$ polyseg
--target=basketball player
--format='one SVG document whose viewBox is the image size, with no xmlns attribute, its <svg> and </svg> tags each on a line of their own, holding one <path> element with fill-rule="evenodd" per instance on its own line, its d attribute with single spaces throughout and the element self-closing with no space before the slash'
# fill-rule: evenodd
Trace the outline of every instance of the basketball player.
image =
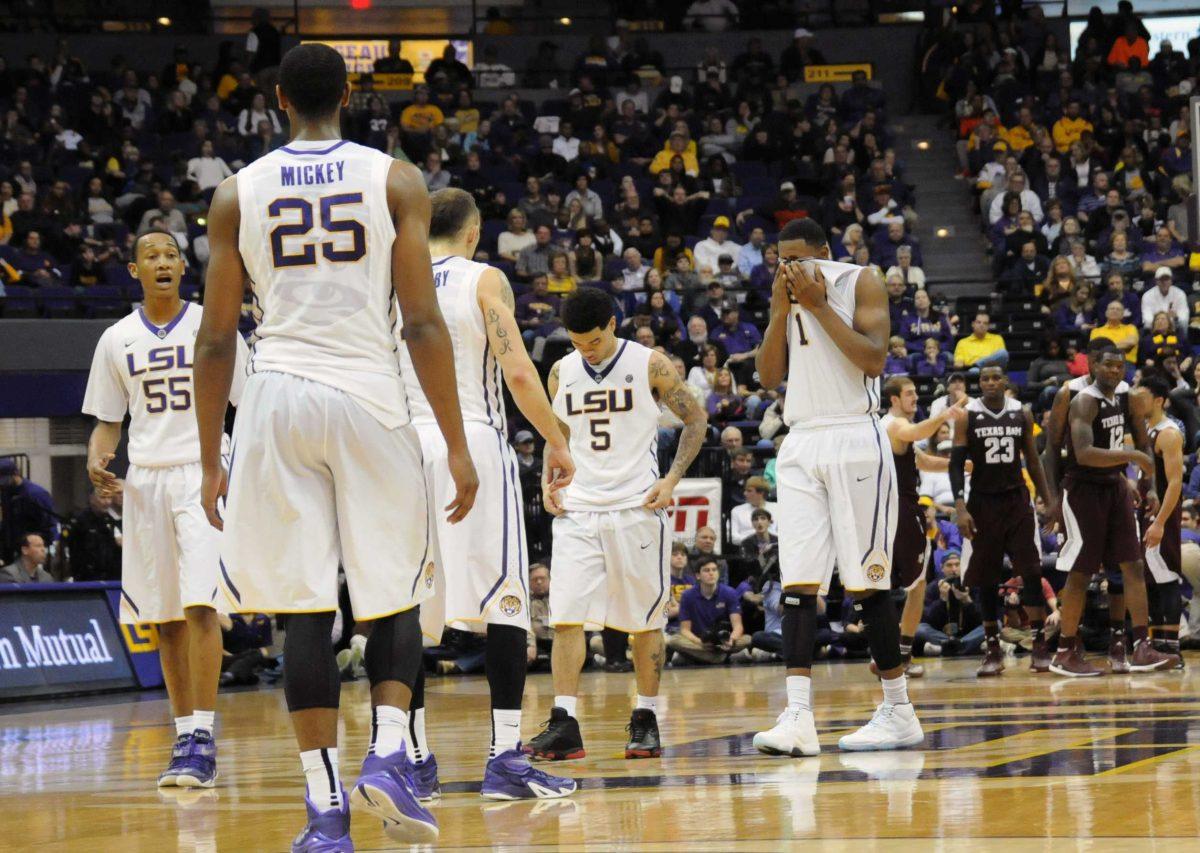
<svg viewBox="0 0 1200 853">
<path fill-rule="evenodd" d="M 1089 341 L 1087 353 L 1088 375 L 1074 378 L 1064 383 L 1054 399 L 1047 427 L 1046 449 L 1043 456 L 1043 465 L 1049 483 L 1057 490 L 1058 500 L 1048 506 L 1048 514 L 1063 529 L 1062 500 L 1062 484 L 1066 463 L 1065 452 L 1069 407 L 1074 398 L 1094 381 L 1096 369 L 1109 341 L 1103 337 Z M 1117 673 L 1129 672 L 1125 636 L 1125 620 L 1126 612 L 1122 572 L 1115 565 L 1105 565 L 1110 621 L 1109 663 L 1111 671 Z M 1142 509 L 1153 514 L 1158 498 L 1152 492 L 1144 496 Z M 1125 401 L 1131 396 L 1143 394 L 1143 389 L 1130 389 L 1126 386 L 1124 390 L 1118 389 L 1118 399 Z M 1149 406 L 1143 399 L 1139 405 Z"/>
<path fill-rule="evenodd" d="M 1067 537 L 1058 557 L 1059 570 L 1071 572 L 1061 594 L 1062 634 L 1049 670 L 1063 676 L 1086 677 L 1104 674 L 1083 658 L 1077 633 L 1090 577 L 1104 564 L 1120 566 L 1126 602 L 1133 628 L 1133 648 L 1127 663 L 1131 672 L 1150 671 L 1175 667 L 1178 658 L 1155 651 L 1148 639 L 1148 613 L 1145 580 L 1132 492 L 1123 474 L 1124 466 L 1136 463 L 1153 485 L 1154 463 L 1143 450 L 1124 448 L 1126 427 L 1133 429 L 1136 446 L 1146 446 L 1143 412 L 1132 410 L 1127 384 L 1123 381 L 1126 359 L 1115 346 L 1111 345 L 1100 351 L 1093 384 L 1079 392 L 1069 406 L 1066 474 L 1063 480 L 1062 510 Z"/>
<path fill-rule="evenodd" d="M 501 375 L 521 412 L 546 441 L 551 491 L 569 482 L 575 467 L 537 372 L 525 349 L 513 314 L 514 296 L 504 272 L 472 260 L 480 238 L 481 218 L 471 193 L 448 187 L 431 195 L 430 247 L 438 302 L 454 343 L 455 371 L 466 434 L 481 482 L 474 510 L 456 527 L 436 517 L 432 550 L 439 574 L 436 597 L 421 608 L 424 633 L 440 639 L 445 623 L 461 630 L 487 633 L 485 669 L 491 696 L 491 743 L 481 793 L 487 799 L 555 798 L 573 793 L 576 783 L 535 770 L 519 745 L 529 623 L 528 567 L 523 520 L 523 502 L 515 451 L 509 446 Z M 421 443 L 427 489 L 435 506 L 452 498 L 455 488 L 447 466 L 447 447 L 417 377 L 408 347 L 400 342 L 401 367 L 414 424 Z M 410 722 L 417 794 L 431 800 L 438 792 L 436 760 L 425 743 L 423 682 L 416 688 Z"/>
<path fill-rule="evenodd" d="M 212 787 L 216 779 L 215 711 L 223 645 L 215 608 L 220 534 L 208 524 L 200 503 L 200 448 L 192 402 L 195 340 L 203 309 L 180 298 L 179 289 L 184 263 L 177 241 L 169 233 L 153 230 L 135 239 L 129 271 L 143 286 L 143 307 L 106 329 L 95 351 L 82 411 L 97 418 L 88 447 L 88 476 L 99 494 L 110 497 L 122 489 L 108 466 L 120 441 L 123 418 L 129 413 L 129 468 L 125 482 L 120 620 L 125 623 L 157 624 L 163 675 L 176 724 L 176 739 L 170 763 L 158 779 L 159 786 Z M 239 335 L 230 341 L 235 365 L 227 399 L 237 405 L 244 383 L 247 348 Z"/>
<path fill-rule="evenodd" d="M 919 471 L 948 471 L 948 459 L 925 453 L 914 443 L 934 436 L 943 423 L 962 420 L 968 398 L 964 396 L 937 415 L 915 424 L 912 419 L 917 413 L 918 398 L 915 384 L 908 376 L 895 376 L 884 385 L 884 397 L 889 401 L 889 411 L 879 422 L 888 435 L 897 477 L 898 521 L 893 542 L 892 589 L 906 589 L 906 601 L 900 620 L 900 652 L 906 675 L 911 678 L 923 677 L 923 666 L 911 662 L 913 640 L 923 613 L 926 584 L 925 572 L 930 552 L 930 540 L 927 535 L 924 508 L 919 505 Z M 872 661 L 872 672 L 879 667 Z"/>
<path fill-rule="evenodd" d="M 1179 630 L 1182 602 L 1179 584 L 1182 577 L 1181 547 L 1182 541 L 1182 526 L 1183 438 L 1181 430 L 1167 415 L 1172 383 L 1162 376 L 1153 375 L 1143 383 L 1150 396 L 1149 439 L 1153 451 L 1156 471 L 1154 481 L 1158 491 L 1159 507 L 1153 521 L 1148 527 L 1144 539 L 1146 563 L 1153 583 L 1150 593 L 1151 628 L 1160 651 L 1179 656 Z M 1180 655 L 1178 666 L 1182 667 L 1183 661 Z"/>
<path fill-rule="evenodd" d="M 843 750 L 887 750 L 919 745 L 925 737 L 908 697 L 897 618 L 890 595 L 893 539 L 898 519 L 895 466 L 877 415 L 880 400 L 879 377 L 884 369 L 889 331 L 887 297 L 878 275 L 871 269 L 830 261 L 825 232 L 813 219 L 789 221 L 777 238 L 782 266 L 773 283 L 769 324 L 756 361 L 761 383 L 770 389 L 788 381 L 784 418 L 790 429 L 780 449 L 776 470 L 779 498 L 780 567 L 784 590 L 783 637 L 788 703 L 773 729 L 755 735 L 754 747 L 769 754 L 816 755 L 820 749 L 812 712 L 811 667 L 817 623 L 817 596 L 827 590 L 836 564 L 842 584 L 852 595 L 882 681 L 884 698 L 867 724 L 838 742 Z"/>
<path fill-rule="evenodd" d="M 1004 669 L 999 632 L 1000 585 L 1011 576 L 1003 564 L 1007 555 L 1013 571 L 1022 577 L 1021 602 L 1029 617 L 1034 634 L 1031 669 L 1037 672 L 1049 671 L 1049 654 L 1045 641 L 1045 601 L 1042 594 L 1040 541 L 1035 512 L 1022 472 L 1023 460 L 1037 493 L 1048 506 L 1054 502 L 1036 448 L 1032 412 L 1007 394 L 1008 378 L 1000 366 L 986 366 L 979 373 L 980 397 L 968 403 L 966 426 L 955 431 L 950 467 L 951 485 L 956 504 L 956 522 L 963 539 L 963 586 L 980 589 L 979 605 L 985 633 L 985 657 L 976 674 L 981 677 L 998 676 Z M 966 463 L 971 462 L 970 499 L 966 500 Z"/>
<path fill-rule="evenodd" d="M 344 567 L 354 613 L 374 623 L 364 656 L 374 712 L 372 743 L 351 798 L 358 809 L 381 818 L 388 836 L 400 843 L 433 842 L 439 833 L 435 819 L 416 799 L 404 745 L 411 692 L 422 659 L 419 605 L 431 592 L 434 567 L 427 565 L 430 535 L 420 445 L 409 418 L 393 333 L 397 300 L 412 361 L 447 446 L 447 463 L 457 491 L 445 510 L 456 523 L 471 509 L 478 483 L 461 424 L 451 341 L 437 304 L 428 249 L 429 201 L 420 172 L 377 151 L 339 139 L 339 113 L 350 97 L 343 58 L 328 46 L 314 43 L 291 48 L 281 64 L 276 94 L 295 134 L 291 142 L 254 162 L 218 187 L 210 207 L 207 307 L 197 345 L 197 392 L 204 479 L 202 501 L 213 525 L 223 526 L 215 505 L 226 479 L 217 454 L 222 402 L 227 395 L 233 343 L 247 275 L 261 313 L 231 453 L 221 581 L 236 610 L 290 613 L 284 647 L 284 683 L 307 784 L 308 825 L 292 844 L 295 851 L 350 850 L 349 808 L 339 780 L 337 752 L 339 677 L 331 643 L 340 564 Z"/>
<path fill-rule="evenodd" d="M 553 515 L 552 565 L 554 574 L 549 603 L 550 621 L 555 630 L 551 659 L 555 698 L 546 730 L 531 740 L 525 750 L 540 760 L 563 760 L 584 757 L 585 751 L 577 719 L 577 691 L 585 653 L 584 631 L 610 627 L 631 635 L 638 695 L 630 723 L 625 758 L 644 758 L 662 755 L 657 720 L 659 682 L 664 661 L 664 630 L 670 596 L 669 561 L 671 543 L 665 510 L 671 505 L 673 491 L 699 451 L 707 430 L 707 418 L 667 356 L 634 342 L 616 338 L 612 298 L 596 288 L 582 288 L 567 297 L 562 306 L 562 320 L 575 350 L 552 366 L 547 383 L 554 410 L 569 441 L 576 472 L 571 484 L 557 493 L 544 478 L 553 470 L 548 456 L 543 477 L 543 503 Z M 665 475 L 660 475 L 657 458 L 658 397 L 683 423 L 672 466 Z"/>
</svg>

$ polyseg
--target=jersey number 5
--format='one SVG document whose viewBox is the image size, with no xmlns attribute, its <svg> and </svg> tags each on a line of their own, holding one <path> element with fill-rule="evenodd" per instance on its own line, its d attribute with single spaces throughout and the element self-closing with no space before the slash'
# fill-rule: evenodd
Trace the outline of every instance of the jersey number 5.
<svg viewBox="0 0 1200 853">
<path fill-rule="evenodd" d="M 189 376 L 176 376 L 168 378 L 161 378 L 143 381 L 143 393 L 146 399 L 146 411 L 150 414 L 158 414 L 170 409 L 174 411 L 184 411 L 190 409 L 192 400 Z"/>
<path fill-rule="evenodd" d="M 607 429 L 601 429 L 601 427 L 608 427 L 610 420 L 606 418 L 604 419 L 594 419 L 589 421 L 589 430 L 592 437 L 591 449 L 595 451 L 606 451 L 610 449 L 611 445 L 611 436 Z"/>
<path fill-rule="evenodd" d="M 274 200 L 268 207 L 269 218 L 277 219 L 285 215 L 285 211 L 296 211 L 297 220 L 276 225 L 270 232 L 272 262 L 275 268 L 316 265 L 316 242 L 305 242 L 298 252 L 285 252 L 285 238 L 306 236 L 312 231 L 314 223 L 313 204 L 304 198 L 287 197 Z M 341 233 L 350 234 L 350 247 L 340 247 L 331 239 L 320 242 L 322 256 L 328 261 L 336 263 L 351 263 L 360 260 L 366 253 L 366 237 L 364 225 L 356 219 L 334 219 L 335 207 L 340 205 L 361 204 L 363 200 L 362 193 L 346 193 L 321 197 L 319 201 L 319 214 L 321 226 L 329 236 Z"/>
</svg>

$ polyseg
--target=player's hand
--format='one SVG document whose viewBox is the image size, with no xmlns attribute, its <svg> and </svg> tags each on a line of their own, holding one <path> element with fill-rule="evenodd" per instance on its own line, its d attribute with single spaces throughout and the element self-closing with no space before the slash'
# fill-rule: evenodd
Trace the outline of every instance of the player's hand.
<svg viewBox="0 0 1200 853">
<path fill-rule="evenodd" d="M 964 508 L 956 511 L 956 525 L 963 538 L 968 540 L 972 540 L 977 532 L 971 514 Z"/>
<path fill-rule="evenodd" d="M 1149 526 L 1146 533 L 1144 543 L 1147 549 L 1157 547 L 1162 541 L 1164 534 L 1164 525 L 1157 520 Z"/>
<path fill-rule="evenodd" d="M 1157 516 L 1160 509 L 1160 505 L 1158 497 L 1154 491 L 1149 491 L 1141 500 L 1141 504 L 1146 514 L 1151 517 Z"/>
<path fill-rule="evenodd" d="M 1154 477 L 1155 469 L 1154 461 L 1145 453 L 1134 449 L 1131 453 L 1131 461 L 1148 477 Z"/>
<path fill-rule="evenodd" d="M 443 510 L 449 513 L 448 520 L 451 524 L 459 523 L 470 511 L 474 504 L 479 483 L 476 471 L 469 453 L 465 450 L 450 453 L 448 459 L 449 469 L 456 488 L 455 498 Z"/>
<path fill-rule="evenodd" d="M 1047 505 L 1045 513 L 1050 522 L 1042 529 L 1048 533 L 1054 533 L 1064 528 L 1064 520 L 1062 506 L 1062 498 L 1058 497 Z"/>
<path fill-rule="evenodd" d="M 1057 610 L 1047 615 L 1045 622 L 1045 629 L 1051 629 L 1058 626 L 1061 617 L 1060 615 L 1060 611 Z"/>
<path fill-rule="evenodd" d="M 201 505 L 211 526 L 219 530 L 223 530 L 224 526 L 218 510 L 218 500 L 226 496 L 228 487 L 227 472 L 223 465 L 219 464 L 214 468 L 204 468 L 201 489 Z"/>
<path fill-rule="evenodd" d="M 643 501 L 643 507 L 652 511 L 664 509 L 672 505 L 674 484 L 666 479 L 658 479 L 647 493 Z"/>
<path fill-rule="evenodd" d="M 786 314 L 796 301 L 789 285 L 789 278 L 787 273 L 788 263 L 780 263 L 772 283 L 771 306 L 772 311 L 778 311 Z"/>
<path fill-rule="evenodd" d="M 542 489 L 543 505 L 547 512 L 556 517 L 563 515 L 565 510 L 561 502 L 561 493 L 557 490 L 551 490 L 546 482 L 543 480 Z"/>
<path fill-rule="evenodd" d="M 536 661 L 537 657 L 537 651 L 536 646 L 527 646 L 527 664 L 532 664 Z"/>
<path fill-rule="evenodd" d="M 120 482 L 114 473 L 108 470 L 107 467 L 114 457 L 114 453 L 108 453 L 96 459 L 89 459 L 87 468 L 89 479 L 98 494 L 104 497 L 113 497 L 121 492 Z"/>
<path fill-rule="evenodd" d="M 798 303 L 809 311 L 816 311 L 826 306 L 827 300 L 826 288 L 824 275 L 816 265 L 805 262 L 793 262 L 786 265 L 786 271 L 789 278 L 789 288 Z"/>
<path fill-rule="evenodd" d="M 544 462 L 546 473 L 544 477 L 546 487 L 555 492 L 569 485 L 573 478 L 576 469 L 567 444 L 564 440 L 558 446 L 549 446 Z"/>
</svg>

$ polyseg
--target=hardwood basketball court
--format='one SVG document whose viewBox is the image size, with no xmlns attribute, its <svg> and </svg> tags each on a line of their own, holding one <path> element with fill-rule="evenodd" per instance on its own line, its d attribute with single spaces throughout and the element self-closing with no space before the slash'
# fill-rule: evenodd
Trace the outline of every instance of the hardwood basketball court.
<svg viewBox="0 0 1200 853">
<path fill-rule="evenodd" d="M 878 696 L 878 684 L 861 663 L 816 665 L 817 722 L 825 752 L 818 758 L 789 759 L 760 756 L 751 746 L 752 733 L 771 724 L 784 702 L 782 668 L 769 666 L 668 670 L 663 677 L 665 708 L 658 713 L 665 747 L 663 759 L 626 761 L 622 755 L 634 684 L 632 675 L 584 674 L 579 710 L 588 757 L 553 767 L 581 779 L 581 791 L 567 800 L 491 804 L 478 796 L 489 729 L 486 682 L 481 676 L 429 680 L 428 734 L 442 771 L 443 797 L 435 807 L 444 849 L 569 850 L 783 850 L 942 850 L 937 838 L 985 849 L 1042 849 L 1053 840 L 1095 840 L 1078 849 L 1146 850 L 1159 838 L 1174 851 L 1200 848 L 1200 681 L 1196 671 L 1072 680 L 1029 674 L 1025 657 L 997 680 L 978 681 L 973 660 L 926 661 L 928 675 L 910 685 L 928 738 L 924 751 L 851 755 L 836 750 L 837 736 L 865 722 Z M 213 791 L 155 789 L 175 735 L 162 694 L 113 695 L 73 701 L 42 700 L 0 707 L 0 850 L 285 851 L 304 823 L 303 782 L 281 690 L 266 688 L 221 695 L 218 706 L 219 780 Z M 344 686 L 341 749 L 344 784 L 352 784 L 366 744 L 370 717 L 366 683 Z M 534 735 L 553 698 L 547 674 L 529 678 L 523 735 Z M 359 851 L 393 849 L 374 820 L 354 820 L 353 835 Z"/>
</svg>

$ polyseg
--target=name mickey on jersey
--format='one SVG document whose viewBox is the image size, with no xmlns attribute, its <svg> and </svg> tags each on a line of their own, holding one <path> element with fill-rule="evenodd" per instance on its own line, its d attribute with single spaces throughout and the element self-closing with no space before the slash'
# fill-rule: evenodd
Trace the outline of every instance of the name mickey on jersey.
<svg viewBox="0 0 1200 853">
<path fill-rule="evenodd" d="M 982 438 L 993 437 L 1021 437 L 1024 428 L 1021 426 L 989 426 L 987 427 L 978 427 L 973 430 L 974 435 Z"/>
<path fill-rule="evenodd" d="M 153 348 L 146 355 L 146 364 L 139 369 L 136 363 L 135 354 L 126 352 L 126 363 L 131 377 L 135 377 L 144 373 L 178 369 L 191 369 L 193 364 L 188 355 L 188 347 L 183 344 Z"/>
<path fill-rule="evenodd" d="M 344 173 L 344 161 L 295 165 L 280 166 L 280 179 L 282 187 L 329 184 L 342 181 Z M 336 177 L 333 176 L 336 169 Z"/>
<path fill-rule="evenodd" d="M 617 413 L 631 411 L 633 407 L 633 388 L 625 388 L 621 389 L 597 389 L 582 393 L 582 404 L 577 408 L 575 401 L 576 395 L 567 392 L 564 399 L 567 415 L 573 415 L 596 414 L 606 412 L 612 412 Z"/>
</svg>

